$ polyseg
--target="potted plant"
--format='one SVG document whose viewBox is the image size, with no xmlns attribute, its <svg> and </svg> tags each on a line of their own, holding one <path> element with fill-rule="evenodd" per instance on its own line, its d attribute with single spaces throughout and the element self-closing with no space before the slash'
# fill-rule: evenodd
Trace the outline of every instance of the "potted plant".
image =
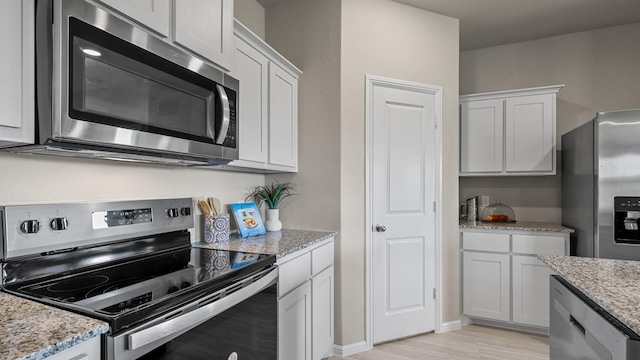
<svg viewBox="0 0 640 360">
<path fill-rule="evenodd" d="M 264 224 L 267 231 L 280 231 L 283 225 L 279 219 L 279 207 L 282 201 L 286 198 L 295 195 L 291 192 L 295 189 L 295 185 L 291 183 L 282 183 L 276 182 L 269 185 L 255 187 L 251 193 L 246 197 L 245 201 L 253 201 L 260 206 L 264 203 L 267 207 L 266 212 L 266 220 Z"/>
</svg>

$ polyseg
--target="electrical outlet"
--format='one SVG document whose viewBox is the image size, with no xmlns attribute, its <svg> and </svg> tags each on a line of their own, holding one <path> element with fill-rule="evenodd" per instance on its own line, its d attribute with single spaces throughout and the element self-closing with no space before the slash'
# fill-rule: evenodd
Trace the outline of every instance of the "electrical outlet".
<svg viewBox="0 0 640 360">
<path fill-rule="evenodd" d="M 481 202 L 480 206 L 486 207 L 490 205 L 490 200 L 489 195 L 482 195 L 481 198 Z"/>
</svg>

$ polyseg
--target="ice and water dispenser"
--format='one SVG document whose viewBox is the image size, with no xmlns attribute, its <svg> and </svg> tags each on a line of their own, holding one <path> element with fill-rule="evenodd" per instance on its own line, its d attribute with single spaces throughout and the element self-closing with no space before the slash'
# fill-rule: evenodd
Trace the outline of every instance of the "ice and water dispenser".
<svg viewBox="0 0 640 360">
<path fill-rule="evenodd" d="M 640 231 L 639 227 L 640 219 L 640 197 L 614 197 L 614 243 L 640 244 Z"/>
</svg>

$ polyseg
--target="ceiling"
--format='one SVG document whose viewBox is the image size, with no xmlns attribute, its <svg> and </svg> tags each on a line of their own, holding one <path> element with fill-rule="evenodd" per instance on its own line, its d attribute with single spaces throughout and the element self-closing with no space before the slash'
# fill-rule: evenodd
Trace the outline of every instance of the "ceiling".
<svg viewBox="0 0 640 360">
<path fill-rule="evenodd" d="M 576 32 L 640 22 L 640 0 L 634 0 L 393 0 L 398 2 L 427 10 L 436 13 L 460 19 L 460 50 L 462 51 L 513 43 Z M 266 8 L 282 2 L 297 0 L 256 0 Z"/>
</svg>

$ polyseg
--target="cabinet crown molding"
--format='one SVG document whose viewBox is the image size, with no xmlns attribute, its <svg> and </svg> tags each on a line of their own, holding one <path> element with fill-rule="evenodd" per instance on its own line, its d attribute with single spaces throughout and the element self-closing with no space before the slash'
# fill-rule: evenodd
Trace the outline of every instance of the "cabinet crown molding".
<svg viewBox="0 0 640 360">
<path fill-rule="evenodd" d="M 462 103 L 472 101 L 481 100 L 502 99 L 511 97 L 535 95 L 554 93 L 558 93 L 565 85 L 561 84 L 557 85 L 521 89 L 490 92 L 461 95 L 459 97 L 459 102 Z"/>
</svg>

